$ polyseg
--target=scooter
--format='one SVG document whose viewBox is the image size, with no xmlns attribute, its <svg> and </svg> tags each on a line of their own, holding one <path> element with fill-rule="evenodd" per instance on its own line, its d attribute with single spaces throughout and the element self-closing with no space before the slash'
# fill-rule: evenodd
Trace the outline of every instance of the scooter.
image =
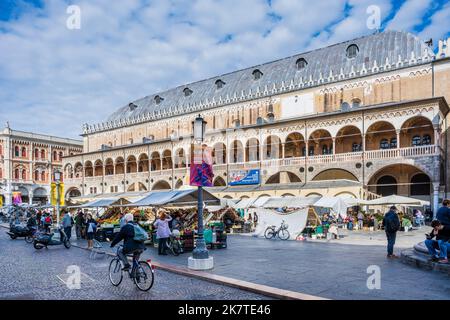
<svg viewBox="0 0 450 320">
<path fill-rule="evenodd" d="M 12 239 L 23 237 L 25 238 L 26 242 L 31 243 L 35 232 L 35 230 L 26 226 L 16 225 L 11 224 L 10 226 L 10 230 L 6 232 L 11 238 Z"/>
<path fill-rule="evenodd" d="M 48 249 L 48 246 L 63 245 L 64 245 L 65 248 L 69 249 L 71 246 L 70 240 L 67 237 L 62 227 L 60 227 L 57 231 L 60 235 L 60 239 L 56 239 L 55 234 L 54 232 L 53 232 L 49 234 L 41 234 L 36 237 L 33 243 L 35 249 L 39 250 L 45 247 L 46 248 Z"/>
</svg>

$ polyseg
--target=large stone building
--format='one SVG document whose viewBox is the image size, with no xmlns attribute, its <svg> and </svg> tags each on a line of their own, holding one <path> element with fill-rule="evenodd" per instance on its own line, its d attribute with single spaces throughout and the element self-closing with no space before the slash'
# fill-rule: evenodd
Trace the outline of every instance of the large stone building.
<svg viewBox="0 0 450 320">
<path fill-rule="evenodd" d="M 82 153 L 82 141 L 75 140 L 13 130 L 7 125 L 0 133 L 0 196 L 4 204 L 12 204 L 12 196 L 14 192 L 20 193 L 23 202 L 31 204 L 45 204 L 49 202 L 50 188 L 53 177 L 52 173 L 56 170 L 62 170 L 63 157 Z"/>
<path fill-rule="evenodd" d="M 449 183 L 447 153 L 447 119 L 450 95 L 450 39 L 439 42 L 439 51 L 436 55 L 429 46 L 411 33 L 386 31 L 197 82 L 154 94 L 132 102 L 118 110 L 102 123 L 83 126 L 84 153 L 64 158 L 64 170 L 68 194 L 94 195 L 127 192 L 179 188 L 188 183 L 190 145 L 192 141 L 192 120 L 200 113 L 207 122 L 206 144 L 214 148 L 214 191 L 221 197 L 236 198 L 265 195 L 341 195 L 364 198 L 394 193 L 436 201 L 446 193 Z M 238 180 L 250 172 L 244 180 Z"/>
</svg>

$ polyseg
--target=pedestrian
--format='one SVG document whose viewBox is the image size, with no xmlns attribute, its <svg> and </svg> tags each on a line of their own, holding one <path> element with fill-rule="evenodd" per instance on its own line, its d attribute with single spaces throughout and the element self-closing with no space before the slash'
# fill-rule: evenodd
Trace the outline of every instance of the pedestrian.
<svg viewBox="0 0 450 320">
<path fill-rule="evenodd" d="M 97 228 L 97 223 L 90 213 L 89 215 L 88 213 L 87 218 L 85 224 L 86 232 L 86 236 L 88 244 L 88 249 L 93 249 L 93 241 Z"/>
<path fill-rule="evenodd" d="M 373 215 L 370 215 L 369 220 L 368 227 L 369 225 L 369 231 L 372 231 L 370 232 L 374 231 L 375 223 L 375 219 Z"/>
<path fill-rule="evenodd" d="M 383 221 L 383 225 L 386 233 L 387 239 L 387 257 L 390 258 L 398 258 L 393 252 L 396 239 L 396 234 L 400 228 L 400 223 L 399 218 L 397 214 L 397 209 L 395 206 L 391 206 L 390 210 L 385 214 Z"/>
<path fill-rule="evenodd" d="M 172 219 L 164 210 L 160 210 L 159 213 L 159 217 L 154 224 L 154 225 L 157 229 L 156 235 L 158 240 L 158 254 L 161 255 L 167 255 L 166 251 L 167 249 L 167 241 L 170 236 L 171 232 L 170 233 L 169 223 Z"/>
<path fill-rule="evenodd" d="M 450 201 L 446 199 L 444 199 L 442 203 L 442 207 L 438 209 L 436 216 L 436 219 L 441 222 L 442 225 L 450 225 L 450 209 L 449 207 Z"/>
<path fill-rule="evenodd" d="M 450 225 L 443 226 L 438 220 L 434 220 L 431 224 L 432 229 L 431 233 L 426 235 L 427 239 L 425 240 L 425 244 L 431 257 L 430 257 L 429 261 L 436 262 L 444 263 L 448 263 L 448 250 L 450 247 Z M 436 250 L 436 249 L 439 249 L 439 255 Z M 434 236 L 437 239 L 433 240 Z"/>
<path fill-rule="evenodd" d="M 62 225 L 64 229 L 64 233 L 65 233 L 68 240 L 70 240 L 71 236 L 71 232 L 73 223 L 73 220 L 71 216 L 69 211 L 66 211 L 63 217 L 62 221 Z"/>
<path fill-rule="evenodd" d="M 37 212 L 36 219 L 38 228 L 41 227 L 41 221 L 42 213 L 40 210 Z"/>
<path fill-rule="evenodd" d="M 361 230 L 363 229 L 364 221 L 364 214 L 360 211 L 357 216 L 358 222 L 358 229 Z"/>
<path fill-rule="evenodd" d="M 44 228 L 45 232 L 49 233 L 51 228 L 52 223 L 53 225 L 53 220 L 50 214 L 48 213 L 47 212 L 44 218 Z"/>
<path fill-rule="evenodd" d="M 182 224 L 179 216 L 178 214 L 176 215 L 175 216 L 172 221 L 171 228 L 172 232 L 174 230 L 176 230 L 180 231 L 182 227 Z"/>
<path fill-rule="evenodd" d="M 76 215 L 75 217 L 75 221 L 76 235 L 77 239 L 81 239 L 82 235 L 82 230 L 84 222 L 83 214 L 81 210 L 79 210 Z"/>
</svg>

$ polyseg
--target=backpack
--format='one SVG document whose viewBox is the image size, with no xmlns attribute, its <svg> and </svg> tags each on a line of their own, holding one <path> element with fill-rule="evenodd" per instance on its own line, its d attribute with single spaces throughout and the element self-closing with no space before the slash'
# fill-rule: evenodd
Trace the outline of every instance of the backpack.
<svg viewBox="0 0 450 320">
<path fill-rule="evenodd" d="M 133 224 L 134 230 L 134 235 L 133 240 L 139 242 L 143 242 L 149 239 L 148 234 L 142 227 L 141 227 L 137 224 Z"/>
<path fill-rule="evenodd" d="M 47 216 L 44 221 L 46 222 L 44 223 L 50 224 L 51 223 L 51 219 L 50 216 Z"/>
</svg>

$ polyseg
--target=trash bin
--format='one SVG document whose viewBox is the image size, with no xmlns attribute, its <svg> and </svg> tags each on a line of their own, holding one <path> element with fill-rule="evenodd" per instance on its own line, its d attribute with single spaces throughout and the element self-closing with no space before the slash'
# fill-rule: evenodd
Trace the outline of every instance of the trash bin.
<svg viewBox="0 0 450 320">
<path fill-rule="evenodd" d="M 213 234 L 212 229 L 208 229 L 210 228 L 204 230 L 204 234 L 202 235 L 204 235 L 205 243 L 207 244 L 211 244 L 212 242 L 213 235 L 211 234 Z"/>
</svg>

